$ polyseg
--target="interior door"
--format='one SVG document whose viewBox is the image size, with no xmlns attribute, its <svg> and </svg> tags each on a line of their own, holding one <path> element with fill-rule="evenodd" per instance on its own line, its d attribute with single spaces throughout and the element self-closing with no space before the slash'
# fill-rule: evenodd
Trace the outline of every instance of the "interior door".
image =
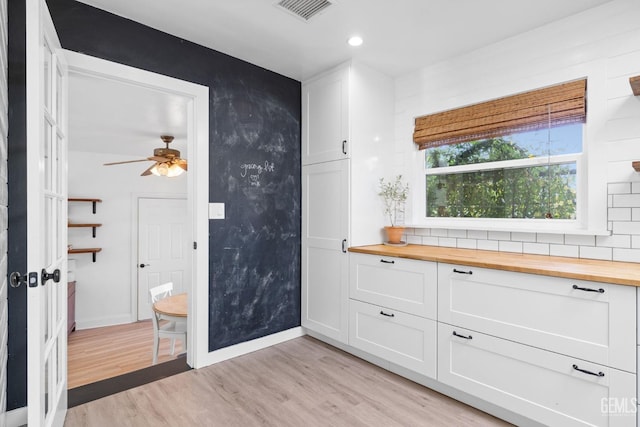
<svg viewBox="0 0 640 427">
<path fill-rule="evenodd" d="M 66 118 L 67 96 L 67 68 L 60 51 L 61 47 L 44 0 L 26 0 L 27 120 L 27 189 L 29 197 L 27 203 L 27 266 L 29 273 L 27 296 L 27 388 L 28 426 L 62 426 L 67 407 L 67 374 L 66 370 L 67 332 L 66 236 L 67 208 L 66 156 L 67 152 Z"/>
<path fill-rule="evenodd" d="M 187 291 L 190 274 L 188 257 L 190 253 L 188 249 L 189 240 L 187 218 L 187 200 L 183 198 L 170 199 L 162 198 L 138 198 L 138 320 L 151 318 L 151 303 L 149 293 L 149 289 L 160 284 L 171 281 L 174 286 L 174 294 Z"/>
</svg>

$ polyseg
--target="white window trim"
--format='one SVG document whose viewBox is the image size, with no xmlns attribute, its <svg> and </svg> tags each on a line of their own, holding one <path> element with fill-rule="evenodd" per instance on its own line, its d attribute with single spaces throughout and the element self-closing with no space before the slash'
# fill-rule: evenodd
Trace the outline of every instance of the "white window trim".
<svg viewBox="0 0 640 427">
<path fill-rule="evenodd" d="M 589 235 L 611 235 L 610 231 L 606 229 L 587 229 L 587 206 L 586 199 L 588 195 L 587 182 L 586 155 L 582 153 L 544 157 L 538 157 L 500 162 L 499 168 L 511 168 L 516 167 L 576 162 L 577 176 L 577 194 L 576 220 L 476 218 L 458 218 L 452 217 L 440 218 L 426 217 L 426 183 L 425 176 L 481 170 L 496 169 L 497 162 L 435 168 L 425 168 L 424 151 L 416 150 L 414 169 L 415 173 L 412 180 L 412 186 L 416 191 L 411 192 L 410 210 L 411 214 L 406 217 L 411 219 L 404 226 L 412 228 L 458 229 L 473 230 L 504 231 L 558 234 Z"/>
</svg>

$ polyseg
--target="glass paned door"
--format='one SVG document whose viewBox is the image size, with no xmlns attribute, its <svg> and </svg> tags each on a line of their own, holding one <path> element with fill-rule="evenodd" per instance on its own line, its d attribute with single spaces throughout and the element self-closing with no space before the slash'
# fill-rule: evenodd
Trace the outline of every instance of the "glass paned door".
<svg viewBox="0 0 640 427">
<path fill-rule="evenodd" d="M 38 283 L 27 288 L 28 298 L 27 327 L 28 335 L 27 374 L 28 426 L 62 426 L 67 405 L 67 384 L 66 361 L 67 331 L 66 227 L 67 219 L 66 168 L 67 138 L 66 134 L 67 78 L 66 64 L 61 54 L 60 45 L 44 0 L 27 0 L 27 152 L 27 271 L 38 273 Z M 53 273 L 59 271 L 59 277 Z"/>
</svg>

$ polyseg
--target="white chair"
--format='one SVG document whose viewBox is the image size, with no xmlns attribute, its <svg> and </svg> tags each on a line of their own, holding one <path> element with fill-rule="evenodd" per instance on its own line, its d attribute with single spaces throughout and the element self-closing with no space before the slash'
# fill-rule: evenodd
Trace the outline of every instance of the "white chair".
<svg viewBox="0 0 640 427">
<path fill-rule="evenodd" d="M 176 338 L 182 340 L 184 351 L 187 347 L 186 326 L 186 320 L 176 318 L 162 315 L 152 309 L 152 318 L 154 330 L 153 359 L 153 364 L 157 363 L 159 347 L 159 340 L 162 338 L 170 338 L 172 341 L 171 355 L 175 354 L 175 342 Z M 173 282 L 168 282 L 150 289 L 149 290 L 152 306 L 155 302 L 172 295 L 173 287 Z"/>
</svg>

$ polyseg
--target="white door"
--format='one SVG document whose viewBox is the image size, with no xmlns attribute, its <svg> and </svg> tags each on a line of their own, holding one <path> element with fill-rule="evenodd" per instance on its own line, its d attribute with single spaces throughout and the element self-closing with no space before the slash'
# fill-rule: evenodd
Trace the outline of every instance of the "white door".
<svg viewBox="0 0 640 427">
<path fill-rule="evenodd" d="M 160 284 L 171 281 L 174 286 L 174 294 L 187 291 L 190 274 L 189 267 L 189 239 L 187 223 L 187 199 L 139 198 L 138 204 L 138 320 L 151 318 L 151 305 L 149 293 L 149 289 Z"/>
<path fill-rule="evenodd" d="M 349 159 L 304 166 L 302 170 L 302 300 L 302 326 L 344 343 L 348 342 L 348 241 Z"/>
<path fill-rule="evenodd" d="M 28 423 L 29 427 L 62 425 L 67 407 L 67 340 L 66 226 L 67 220 L 67 196 L 66 167 L 67 141 L 66 137 L 67 68 L 59 52 L 60 44 L 44 0 L 26 0 L 27 90 L 27 266 L 29 273 L 27 313 L 27 387 Z"/>
</svg>

